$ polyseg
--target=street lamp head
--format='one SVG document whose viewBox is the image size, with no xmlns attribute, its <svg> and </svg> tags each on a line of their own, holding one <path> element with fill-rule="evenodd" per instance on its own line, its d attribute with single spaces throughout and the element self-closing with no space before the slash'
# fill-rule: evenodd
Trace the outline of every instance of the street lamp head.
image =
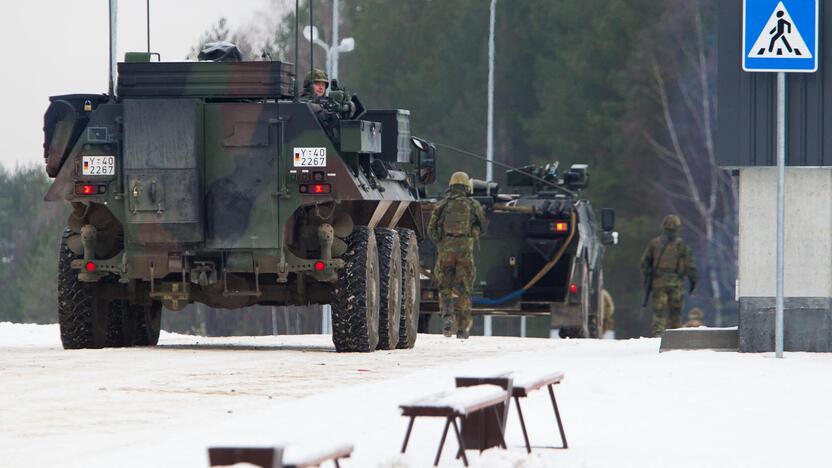
<svg viewBox="0 0 832 468">
<path fill-rule="evenodd" d="M 343 39 L 337 47 L 339 52 L 351 52 L 355 47 L 355 41 L 353 37 L 349 37 Z"/>
<path fill-rule="evenodd" d="M 318 41 L 319 37 L 318 29 L 314 26 L 305 26 L 303 30 L 303 35 L 305 39 L 313 41 Z"/>
</svg>

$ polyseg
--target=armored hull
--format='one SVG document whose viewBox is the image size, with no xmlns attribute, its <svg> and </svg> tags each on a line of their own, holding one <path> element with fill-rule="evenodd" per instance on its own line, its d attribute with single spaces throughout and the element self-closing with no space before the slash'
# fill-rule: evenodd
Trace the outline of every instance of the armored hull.
<svg viewBox="0 0 832 468">
<path fill-rule="evenodd" d="M 332 304 L 335 346 L 342 351 L 369 351 L 377 347 L 412 346 L 415 339 L 414 311 L 418 315 L 416 296 L 401 293 L 417 280 L 416 242 L 424 233 L 418 195 L 421 150 L 411 145 L 408 111 L 369 111 L 348 115 L 328 109 L 326 101 L 306 102 L 295 99 L 291 92 L 292 66 L 278 62 L 202 63 L 129 63 L 120 64 L 118 96 L 76 95 L 53 97 L 45 118 L 45 155 L 48 174 L 56 179 L 46 196 L 47 201 L 67 201 L 73 208 L 64 237 L 68 289 L 85 289 L 95 304 L 77 314 L 75 303 L 61 309 L 65 346 L 80 347 L 136 344 L 128 340 L 93 336 L 83 331 L 90 327 L 119 328 L 98 315 L 111 315 L 124 322 L 121 310 L 138 310 L 137 327 L 147 327 L 147 313 L 155 328 L 161 303 L 174 312 L 195 301 L 229 310 L 255 304 L 278 305 Z M 341 296 L 357 292 L 366 297 L 360 307 Z M 378 323 L 389 326 L 386 342 L 379 343 Z M 404 255 L 390 255 L 393 245 Z"/>
</svg>

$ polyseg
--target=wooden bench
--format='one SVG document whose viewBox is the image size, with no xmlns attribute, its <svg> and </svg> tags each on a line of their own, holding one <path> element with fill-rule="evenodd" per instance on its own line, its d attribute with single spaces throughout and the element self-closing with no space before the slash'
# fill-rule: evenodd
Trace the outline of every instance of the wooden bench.
<svg viewBox="0 0 832 468">
<path fill-rule="evenodd" d="M 561 383 L 564 377 L 564 373 L 558 371 L 545 373 L 530 371 L 523 371 L 510 374 L 513 380 L 512 396 L 515 401 L 528 454 L 532 452 L 520 403 L 520 398 L 528 397 L 529 393 L 547 386 L 555 415 L 562 443 L 562 448 L 567 449 L 568 445 L 559 411 L 554 393 L 553 386 Z"/>
<path fill-rule="evenodd" d="M 410 418 L 401 452 L 405 453 L 416 417 L 444 417 L 446 421 L 434 462 L 434 467 L 438 465 L 449 428 L 452 425 L 459 445 L 458 458 L 462 458 L 464 465 L 468 467 L 468 461 L 465 452 L 466 448 L 457 423 L 457 418 L 465 419 L 469 414 L 485 410 L 491 410 L 501 426 L 502 419 L 497 409 L 499 404 L 505 404 L 509 398 L 509 393 L 501 386 L 485 384 L 453 389 L 425 397 L 409 403 L 400 405 L 402 415 Z M 506 448 L 505 440 L 500 432 L 500 447 Z"/>
<path fill-rule="evenodd" d="M 213 447 L 208 449 L 210 467 L 219 466 L 229 466 L 238 463 L 247 463 L 264 468 L 307 468 L 318 467 L 328 461 L 333 461 L 335 468 L 340 468 L 339 459 L 350 457 L 354 447 L 350 444 L 294 444 L 285 446 L 267 447 Z"/>
</svg>

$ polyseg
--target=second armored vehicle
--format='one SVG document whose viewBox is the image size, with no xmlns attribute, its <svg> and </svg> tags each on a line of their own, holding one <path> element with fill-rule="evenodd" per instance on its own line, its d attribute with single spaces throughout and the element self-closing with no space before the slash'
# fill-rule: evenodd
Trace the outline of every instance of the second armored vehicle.
<svg viewBox="0 0 832 468">
<path fill-rule="evenodd" d="M 559 330 L 562 337 L 600 337 L 604 331 L 602 295 L 604 284 L 603 262 L 605 245 L 616 243 L 618 234 L 614 232 L 614 211 L 609 209 L 602 210 L 600 226 L 590 202 L 579 197 L 579 191 L 589 186 L 589 174 L 587 165 L 574 165 L 561 175 L 557 163 L 540 167 L 532 166 L 510 170 L 507 174 L 507 193 L 497 183 L 474 180 L 471 195 L 485 207 L 489 220 L 488 230 L 480 239 L 476 256 L 477 276 L 474 287 L 474 313 L 485 315 L 547 315 L 551 317 L 551 328 Z M 422 314 L 438 313 L 438 292 L 431 273 L 436 249 L 429 239 L 420 244 L 424 274 L 422 280 Z M 425 216 L 429 216 L 430 204 L 425 204 Z"/>
</svg>

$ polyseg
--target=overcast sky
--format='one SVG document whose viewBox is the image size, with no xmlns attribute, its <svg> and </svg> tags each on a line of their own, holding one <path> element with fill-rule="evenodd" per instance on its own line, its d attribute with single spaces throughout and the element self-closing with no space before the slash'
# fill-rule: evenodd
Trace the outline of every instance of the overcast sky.
<svg viewBox="0 0 832 468">
<path fill-rule="evenodd" d="M 0 13 L 0 30 L 3 36 L 3 61 L 0 67 L 0 143 L 0 164 L 11 170 L 18 165 L 42 164 L 42 117 L 48 105 L 48 96 L 75 93 L 106 93 L 108 86 L 108 0 L 5 0 Z M 184 59 L 201 34 L 222 16 L 227 17 L 232 28 L 251 23 L 254 18 L 281 17 L 270 5 L 277 2 L 266 0 L 151 0 L 151 33 L 152 49 L 161 53 L 163 62 Z M 146 0 L 119 0 L 118 56 L 121 61 L 125 51 L 146 51 Z"/>
</svg>

